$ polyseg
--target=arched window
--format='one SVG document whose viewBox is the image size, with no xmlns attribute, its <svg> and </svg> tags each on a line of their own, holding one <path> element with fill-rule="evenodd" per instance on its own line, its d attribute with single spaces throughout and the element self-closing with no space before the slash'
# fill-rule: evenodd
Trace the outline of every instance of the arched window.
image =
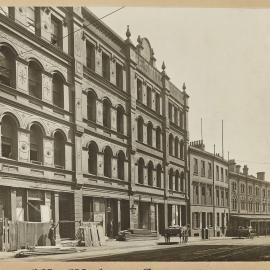
<svg viewBox="0 0 270 270">
<path fill-rule="evenodd" d="M 113 154 L 111 148 L 107 146 L 104 151 L 104 176 L 109 177 L 113 176 L 112 175 L 112 160 Z"/>
<path fill-rule="evenodd" d="M 172 155 L 173 153 L 173 136 L 171 133 L 169 136 L 169 155 Z"/>
<path fill-rule="evenodd" d="M 18 137 L 18 127 L 16 121 L 11 116 L 7 115 L 5 115 L 2 119 L 1 128 L 1 132 L 2 136 L 1 136 L 2 156 L 4 157 L 12 159 L 17 159 Z"/>
<path fill-rule="evenodd" d="M 157 187 L 160 188 L 161 188 L 161 180 L 162 168 L 160 164 L 158 164 L 156 170 L 157 178 L 156 176 L 157 180 Z"/>
<path fill-rule="evenodd" d="M 122 106 L 118 106 L 117 109 L 117 132 L 121 133 L 122 135 L 124 132 L 124 110 Z"/>
<path fill-rule="evenodd" d="M 9 48 L 5 46 L 1 46 L 0 49 L 0 83 L 4 84 L 8 86 L 15 86 L 15 56 Z"/>
<path fill-rule="evenodd" d="M 107 99 L 106 98 L 103 102 L 103 126 L 109 129 L 111 129 L 111 104 L 109 100 Z"/>
<path fill-rule="evenodd" d="M 89 93 L 88 91 L 87 98 L 87 119 L 91 121 L 96 122 L 96 102 L 97 98 L 94 92 L 90 91 Z"/>
<path fill-rule="evenodd" d="M 96 143 L 95 142 L 91 142 L 89 145 L 88 150 L 88 171 L 90 174 L 97 175 L 97 163 L 98 147 Z"/>
<path fill-rule="evenodd" d="M 152 146 L 152 134 L 153 126 L 151 122 L 150 121 L 147 125 L 147 144 L 150 146 Z"/>
<path fill-rule="evenodd" d="M 170 169 L 169 174 L 169 187 L 168 188 L 169 190 L 173 190 L 173 169 Z"/>
<path fill-rule="evenodd" d="M 58 167 L 64 168 L 65 166 L 65 138 L 61 132 L 57 131 L 54 135 L 54 164 L 57 168 Z"/>
<path fill-rule="evenodd" d="M 64 108 L 64 82 L 62 78 L 59 74 L 55 73 L 56 74 L 53 74 L 52 82 L 53 98 L 53 104 L 61 108 Z"/>
<path fill-rule="evenodd" d="M 177 136 L 175 139 L 175 157 L 178 158 L 179 156 L 179 150 L 178 152 L 179 146 L 179 140 Z"/>
<path fill-rule="evenodd" d="M 39 99 L 42 99 L 42 71 L 40 65 L 38 64 L 34 61 L 30 61 L 29 63 L 28 70 L 28 78 L 29 94 Z"/>
<path fill-rule="evenodd" d="M 178 191 L 179 191 L 179 171 L 177 170 L 175 174 L 175 190 Z"/>
<path fill-rule="evenodd" d="M 156 148 L 160 150 L 161 148 L 161 131 L 160 127 L 157 127 L 156 130 Z"/>
<path fill-rule="evenodd" d="M 138 140 L 139 142 L 143 142 L 143 127 L 144 123 L 142 118 L 140 116 L 137 120 L 137 134 Z"/>
<path fill-rule="evenodd" d="M 183 192 L 184 192 L 185 186 L 185 182 L 184 184 L 185 180 L 184 172 L 181 172 L 180 177 L 180 191 Z"/>
<path fill-rule="evenodd" d="M 138 162 L 138 183 L 143 184 L 144 184 L 144 168 L 145 166 L 144 161 L 141 157 Z"/>
<path fill-rule="evenodd" d="M 184 159 L 184 142 L 182 139 L 180 142 L 180 158 L 183 159 Z"/>
<path fill-rule="evenodd" d="M 125 170 L 125 155 L 123 151 L 120 151 L 118 154 L 117 161 L 118 177 L 119 179 L 124 180 Z"/>
<path fill-rule="evenodd" d="M 34 163 L 41 164 L 43 161 L 43 134 L 40 126 L 36 124 L 33 124 L 30 129 L 30 161 Z"/>
<path fill-rule="evenodd" d="M 149 186 L 153 186 L 153 163 L 150 161 L 148 164 L 148 184 Z"/>
</svg>

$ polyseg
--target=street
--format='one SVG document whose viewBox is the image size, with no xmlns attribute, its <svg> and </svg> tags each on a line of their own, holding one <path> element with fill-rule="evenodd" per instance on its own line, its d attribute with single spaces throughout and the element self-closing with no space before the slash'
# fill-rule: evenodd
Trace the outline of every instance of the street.
<svg viewBox="0 0 270 270">
<path fill-rule="evenodd" d="M 94 261 L 92 262 L 109 261 L 166 261 L 178 262 L 185 261 L 270 261 L 270 236 L 264 237 L 263 236 L 252 239 L 213 238 L 209 240 L 202 240 L 199 238 L 191 238 L 187 244 L 179 244 L 178 238 L 173 238 L 170 244 L 164 244 L 164 237 L 161 237 L 158 241 L 154 240 L 148 241 L 128 241 L 124 242 L 112 241 L 108 241 L 104 246 L 84 248 L 85 247 L 78 248 L 78 252 L 67 254 L 43 256 L 32 256 L 24 258 L 15 258 L 15 252 L 0 253 L 1 260 L 6 261 L 29 261 L 60 261 L 64 262 L 81 261 Z"/>
<path fill-rule="evenodd" d="M 92 258 L 88 258 L 78 259 L 81 261 L 170 261 L 174 262 L 181 261 L 270 261 L 270 246 L 269 237 L 265 238 L 247 239 L 241 239 L 221 240 L 196 243 L 185 245 L 173 244 L 171 248 L 166 248 L 151 250 L 147 250 L 128 253 L 108 256 L 104 256 Z"/>
</svg>

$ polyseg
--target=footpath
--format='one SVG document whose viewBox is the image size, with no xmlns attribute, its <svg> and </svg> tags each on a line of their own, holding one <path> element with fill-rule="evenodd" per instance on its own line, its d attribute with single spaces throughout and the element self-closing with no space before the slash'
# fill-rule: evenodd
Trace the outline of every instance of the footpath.
<svg viewBox="0 0 270 270">
<path fill-rule="evenodd" d="M 94 258 L 106 256 L 116 255 L 133 252 L 151 250 L 171 248 L 190 245 L 193 244 L 204 244 L 220 240 L 220 241 L 232 239 L 228 237 L 214 237 L 208 240 L 203 240 L 197 237 L 190 237 L 187 243 L 183 243 L 179 244 L 179 237 L 171 237 L 170 243 L 165 243 L 164 237 L 160 237 L 158 240 L 136 241 L 122 241 L 110 240 L 106 241 L 103 246 L 93 247 L 76 247 L 77 251 L 73 253 L 67 254 L 63 254 L 40 256 L 33 256 L 22 258 L 15 258 L 15 255 L 20 251 L 6 252 L 0 252 L 0 260 L 3 261 L 64 261 L 83 260 L 83 258 Z"/>
</svg>

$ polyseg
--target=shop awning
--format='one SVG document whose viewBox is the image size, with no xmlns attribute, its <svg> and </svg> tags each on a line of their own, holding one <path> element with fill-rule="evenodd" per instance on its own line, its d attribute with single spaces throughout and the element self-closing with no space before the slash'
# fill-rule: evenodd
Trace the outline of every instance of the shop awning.
<svg viewBox="0 0 270 270">
<path fill-rule="evenodd" d="M 270 215 L 231 215 L 231 217 L 236 218 L 242 219 L 246 219 L 252 221 L 270 221 Z"/>
</svg>

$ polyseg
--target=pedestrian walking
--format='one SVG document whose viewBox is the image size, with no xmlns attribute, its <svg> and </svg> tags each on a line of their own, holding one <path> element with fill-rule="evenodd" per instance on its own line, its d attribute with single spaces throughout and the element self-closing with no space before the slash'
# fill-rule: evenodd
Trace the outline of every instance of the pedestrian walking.
<svg viewBox="0 0 270 270">
<path fill-rule="evenodd" d="M 191 226 L 187 225 L 187 228 L 185 232 L 185 243 L 189 242 L 188 241 L 188 239 L 190 231 L 190 227 Z"/>
<path fill-rule="evenodd" d="M 182 228 L 180 225 L 179 230 L 179 244 L 181 244 L 182 234 Z"/>
<path fill-rule="evenodd" d="M 56 225 L 55 225 L 54 221 L 51 225 L 50 230 L 49 228 L 48 239 L 50 240 L 51 246 L 55 246 L 56 244 L 56 229 L 58 224 Z"/>
</svg>

